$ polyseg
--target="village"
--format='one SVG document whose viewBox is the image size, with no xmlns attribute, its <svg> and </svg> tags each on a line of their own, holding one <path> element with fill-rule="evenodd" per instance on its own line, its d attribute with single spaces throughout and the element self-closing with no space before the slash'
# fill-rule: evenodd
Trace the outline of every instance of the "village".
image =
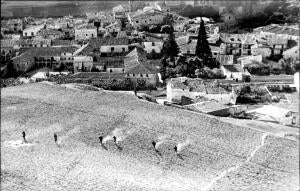
<svg viewBox="0 0 300 191">
<path fill-rule="evenodd" d="M 300 73 L 299 42 L 300 2 L 295 0 L 271 1 L 260 0 L 252 1 L 244 0 L 236 1 L 230 0 L 148 1 L 10 1 L 1 0 L 1 175 L 1 190 L 23 191 L 28 190 L 59 191 L 63 190 L 150 191 L 191 191 L 274 190 L 283 191 L 300 190 L 299 176 L 299 81 Z"/>
<path fill-rule="evenodd" d="M 15 79 L 11 84 L 26 83 L 32 83 L 46 80 L 61 83 L 82 83 L 105 89 L 126 91 L 143 92 L 147 94 L 148 99 L 161 104 L 218 116 L 246 119 L 253 119 L 293 126 L 299 126 L 299 112 L 294 101 L 298 99 L 296 95 L 299 90 L 299 27 L 298 23 L 286 24 L 270 24 L 255 28 L 250 32 L 230 32 L 229 29 L 234 28 L 240 15 L 245 11 L 245 7 L 239 7 L 233 12 L 224 6 L 215 6 L 221 21 L 216 22 L 211 18 L 204 17 L 188 18 L 170 10 L 171 3 L 166 1 L 148 3 L 146 6 L 135 6 L 133 2 L 129 2 L 115 7 L 111 11 L 88 13 L 84 16 L 67 16 L 60 18 L 38 18 L 28 17 L 20 19 L 1 20 L 1 73 L 3 80 L 0 86 L 5 87 L 5 80 Z M 212 1 L 190 1 L 195 6 L 214 6 Z M 268 6 L 268 2 L 260 2 L 257 6 L 262 10 Z"/>
</svg>

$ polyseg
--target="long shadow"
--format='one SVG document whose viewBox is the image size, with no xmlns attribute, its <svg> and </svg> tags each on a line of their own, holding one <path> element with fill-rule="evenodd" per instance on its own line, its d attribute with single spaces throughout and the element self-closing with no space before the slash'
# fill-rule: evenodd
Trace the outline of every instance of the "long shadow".
<svg viewBox="0 0 300 191">
<path fill-rule="evenodd" d="M 162 154 L 157 150 L 155 150 L 156 153 L 161 157 L 162 157 Z"/>
<path fill-rule="evenodd" d="M 108 148 L 102 144 L 101 143 L 101 147 L 106 150 L 108 150 Z"/>
<path fill-rule="evenodd" d="M 124 149 L 122 147 L 117 144 L 116 143 L 116 146 L 120 152 L 121 151 Z"/>
<path fill-rule="evenodd" d="M 183 160 L 185 159 L 181 156 L 183 155 L 178 154 L 176 154 L 179 159 Z"/>
</svg>

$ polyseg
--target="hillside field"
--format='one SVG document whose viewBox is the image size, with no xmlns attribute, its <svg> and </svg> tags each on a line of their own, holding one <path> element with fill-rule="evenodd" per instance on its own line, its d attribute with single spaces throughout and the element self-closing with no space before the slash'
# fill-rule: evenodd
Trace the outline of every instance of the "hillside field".
<svg viewBox="0 0 300 191">
<path fill-rule="evenodd" d="M 227 190 L 284 190 L 288 191 L 299 190 L 299 142 L 275 136 L 253 129 L 222 122 L 218 118 L 143 101 L 131 95 L 117 92 L 97 91 L 83 91 L 72 89 L 55 84 L 36 83 L 6 88 L 1 89 L 1 190 L 21 191 L 38 190 L 44 191 L 75 190 L 118 190 L 172 191 Z M 21 143 L 22 131 L 26 132 L 28 144 Z M 156 140 L 159 153 L 155 152 L 151 143 Z M 104 146 L 100 145 L 98 136 L 104 136 Z M 58 135 L 58 144 L 54 143 L 53 133 Z M 176 144 L 180 155 L 176 155 L 173 149 Z M 113 135 L 117 138 L 118 147 L 113 142 Z"/>
</svg>

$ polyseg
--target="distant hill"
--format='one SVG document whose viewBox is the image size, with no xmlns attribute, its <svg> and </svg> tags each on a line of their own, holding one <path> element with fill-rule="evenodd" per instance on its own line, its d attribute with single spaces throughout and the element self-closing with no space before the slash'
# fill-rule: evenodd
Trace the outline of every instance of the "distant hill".
<svg viewBox="0 0 300 191">
<path fill-rule="evenodd" d="M 4 1 L 6 2 L 1 4 L 1 17 L 24 17 L 28 16 L 37 17 L 52 17 L 56 16 L 77 15 L 85 15 L 86 12 L 93 12 L 106 10 L 120 4 L 122 2 L 114 1 L 106 1 L 108 2 L 100 1 L 44 1 L 40 2 L 36 1 Z"/>
</svg>

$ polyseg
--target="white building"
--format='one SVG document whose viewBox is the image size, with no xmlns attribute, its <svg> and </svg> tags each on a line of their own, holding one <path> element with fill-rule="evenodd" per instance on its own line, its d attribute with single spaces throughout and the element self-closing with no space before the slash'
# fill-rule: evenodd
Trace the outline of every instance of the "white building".
<svg viewBox="0 0 300 191">
<path fill-rule="evenodd" d="M 225 104 L 235 104 L 237 96 L 234 91 L 233 88 L 231 90 L 227 90 L 223 88 L 219 85 L 217 80 L 204 81 L 204 80 L 197 78 L 199 79 L 193 79 L 182 77 L 184 78 L 174 78 L 170 79 L 167 83 L 167 101 L 170 102 L 181 102 L 182 98 L 182 96 L 187 97 L 193 99 L 197 99 L 203 97 L 209 100 L 215 100 L 220 103 Z"/>
<path fill-rule="evenodd" d="M 238 80 L 241 81 L 245 79 L 245 76 L 250 76 L 250 73 L 245 69 L 243 69 L 241 65 L 236 64 L 234 65 L 223 65 L 222 64 L 221 69 L 223 73 L 226 77 L 226 79 Z"/>
<path fill-rule="evenodd" d="M 85 40 L 93 38 L 96 38 L 97 36 L 97 28 L 93 26 L 82 26 L 75 29 L 75 40 Z"/>
<path fill-rule="evenodd" d="M 73 59 L 74 73 L 81 72 L 90 72 L 92 68 L 93 64 L 93 58 L 90 56 L 74 56 Z"/>
<path fill-rule="evenodd" d="M 32 26 L 23 30 L 23 36 L 26 37 L 31 37 L 36 36 L 39 31 L 44 28 L 44 24 L 40 24 L 42 25 Z"/>
</svg>

